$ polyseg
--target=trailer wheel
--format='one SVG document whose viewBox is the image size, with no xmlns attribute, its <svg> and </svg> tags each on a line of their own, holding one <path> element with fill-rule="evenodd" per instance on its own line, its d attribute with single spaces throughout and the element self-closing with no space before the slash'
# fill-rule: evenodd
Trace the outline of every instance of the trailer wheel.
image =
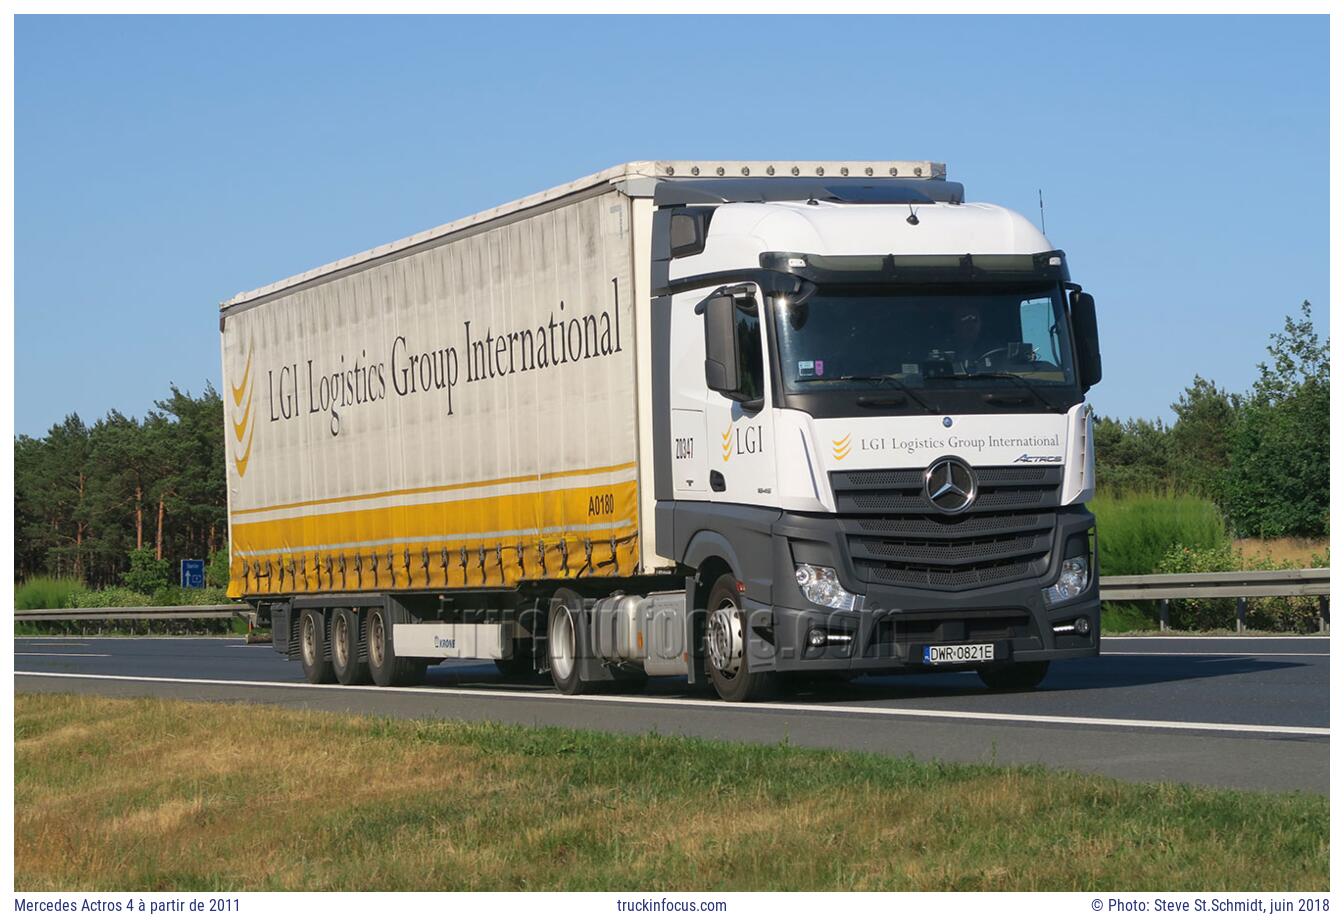
<svg viewBox="0 0 1344 920">
<path fill-rule="evenodd" d="M 393 647 L 391 622 L 383 608 L 374 607 L 366 610 L 368 649 L 368 669 L 374 683 L 380 686 L 402 686 L 423 682 L 428 664 L 426 660 L 395 656 Z"/>
<path fill-rule="evenodd" d="M 325 618 L 320 610 L 309 609 L 302 612 L 300 619 L 300 656 L 305 677 L 308 682 L 314 684 L 324 684 L 332 682 L 334 678 L 334 669 L 325 652 Z"/>
<path fill-rule="evenodd" d="M 776 675 L 771 672 L 751 673 L 748 662 L 745 606 L 734 574 L 724 574 L 712 585 L 708 597 L 705 634 L 707 670 L 716 692 L 724 701 L 737 702 L 766 699 L 776 692 Z"/>
<path fill-rule="evenodd" d="M 332 666 L 337 680 L 344 685 L 366 684 L 369 680 L 369 668 L 367 662 L 359 661 L 359 622 L 354 612 L 346 608 L 338 608 L 332 615 L 331 632 Z"/>
<path fill-rule="evenodd" d="M 588 685 L 580 679 L 580 665 L 586 646 L 583 640 L 585 618 L 583 600 L 575 591 L 562 587 L 556 591 L 551 600 L 547 636 L 547 651 L 552 681 L 558 690 L 567 695 L 575 695 L 584 692 Z"/>
<path fill-rule="evenodd" d="M 981 680 L 988 688 L 998 691 L 1030 690 L 1036 688 L 1044 679 L 1048 671 L 1050 662 L 1024 662 L 978 669 L 977 673 Z"/>
</svg>

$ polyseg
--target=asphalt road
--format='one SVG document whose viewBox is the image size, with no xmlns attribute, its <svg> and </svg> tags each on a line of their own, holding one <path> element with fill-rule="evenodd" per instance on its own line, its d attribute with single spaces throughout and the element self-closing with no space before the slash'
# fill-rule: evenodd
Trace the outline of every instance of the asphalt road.
<svg viewBox="0 0 1344 920">
<path fill-rule="evenodd" d="M 1175 781 L 1243 789 L 1329 791 L 1329 642 L 1323 638 L 1107 638 L 1100 659 L 1057 662 L 1040 690 L 1000 695 L 986 691 L 973 674 L 929 674 L 874 678 L 805 689 L 771 703 L 731 705 L 688 690 L 683 680 L 662 679 L 633 694 L 562 697 L 546 683 L 507 681 L 487 662 L 452 663 L 431 669 L 425 687 L 395 689 L 307 685 L 296 662 L 286 662 L 265 645 L 248 646 L 236 638 L 15 638 L 15 692 L 69 692 L 264 703 L 299 708 L 403 717 L 472 719 L 633 732 L 648 732 L 871 751 L 923 759 L 1049 765 L 1133 780 Z"/>
</svg>

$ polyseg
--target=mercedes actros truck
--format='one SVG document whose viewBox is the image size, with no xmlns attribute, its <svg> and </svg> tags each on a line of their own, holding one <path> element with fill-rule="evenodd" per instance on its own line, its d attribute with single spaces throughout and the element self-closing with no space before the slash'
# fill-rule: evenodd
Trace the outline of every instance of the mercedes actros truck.
<svg viewBox="0 0 1344 920">
<path fill-rule="evenodd" d="M 631 162 L 233 297 L 221 305 L 231 556 L 231 594 L 248 602 L 279 653 L 299 661 L 309 682 L 408 684 L 445 659 L 493 659 L 507 675 L 547 674 L 564 694 L 676 676 L 736 702 L 768 697 L 791 675 L 975 670 L 990 688 L 1034 688 L 1053 660 L 1098 655 L 1099 629 L 1092 428 L 1084 394 L 1102 377 L 1094 300 L 1071 280 L 1064 254 L 1019 213 L 970 201 L 936 161 Z"/>
</svg>

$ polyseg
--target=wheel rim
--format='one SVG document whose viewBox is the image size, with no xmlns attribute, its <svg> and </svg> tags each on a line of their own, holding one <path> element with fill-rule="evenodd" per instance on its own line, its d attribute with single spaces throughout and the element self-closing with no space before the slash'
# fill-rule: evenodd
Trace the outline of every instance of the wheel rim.
<svg viewBox="0 0 1344 920">
<path fill-rule="evenodd" d="M 338 667 L 344 668 L 348 660 L 349 654 L 349 618 L 344 615 L 338 615 L 333 632 L 332 650 L 334 661 Z"/>
<path fill-rule="evenodd" d="M 725 677 L 730 679 L 736 676 L 741 666 L 743 650 L 741 616 L 736 604 L 731 599 L 727 599 L 711 614 L 709 622 L 708 651 L 712 667 Z"/>
<path fill-rule="evenodd" d="M 383 654 L 384 630 L 381 612 L 375 612 L 370 615 L 368 628 L 369 634 L 369 656 L 370 662 L 375 669 L 381 669 L 383 665 Z"/>
<path fill-rule="evenodd" d="M 305 662 L 311 665 L 317 661 L 317 651 L 316 626 L 312 615 L 305 615 L 302 622 L 302 651 Z"/>
<path fill-rule="evenodd" d="M 572 613 L 567 607 L 561 607 L 555 619 L 549 643 L 552 670 L 560 681 L 568 679 L 574 669 L 575 647 L 575 632 Z"/>
</svg>

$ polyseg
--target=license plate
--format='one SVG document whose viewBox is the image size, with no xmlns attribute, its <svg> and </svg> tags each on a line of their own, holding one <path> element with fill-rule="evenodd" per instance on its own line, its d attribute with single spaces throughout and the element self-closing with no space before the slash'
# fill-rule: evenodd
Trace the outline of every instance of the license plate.
<svg viewBox="0 0 1344 920">
<path fill-rule="evenodd" d="M 957 645 L 927 646 L 924 650 L 923 663 L 927 665 L 962 664 L 994 661 L 994 644 L 961 644 Z"/>
</svg>

